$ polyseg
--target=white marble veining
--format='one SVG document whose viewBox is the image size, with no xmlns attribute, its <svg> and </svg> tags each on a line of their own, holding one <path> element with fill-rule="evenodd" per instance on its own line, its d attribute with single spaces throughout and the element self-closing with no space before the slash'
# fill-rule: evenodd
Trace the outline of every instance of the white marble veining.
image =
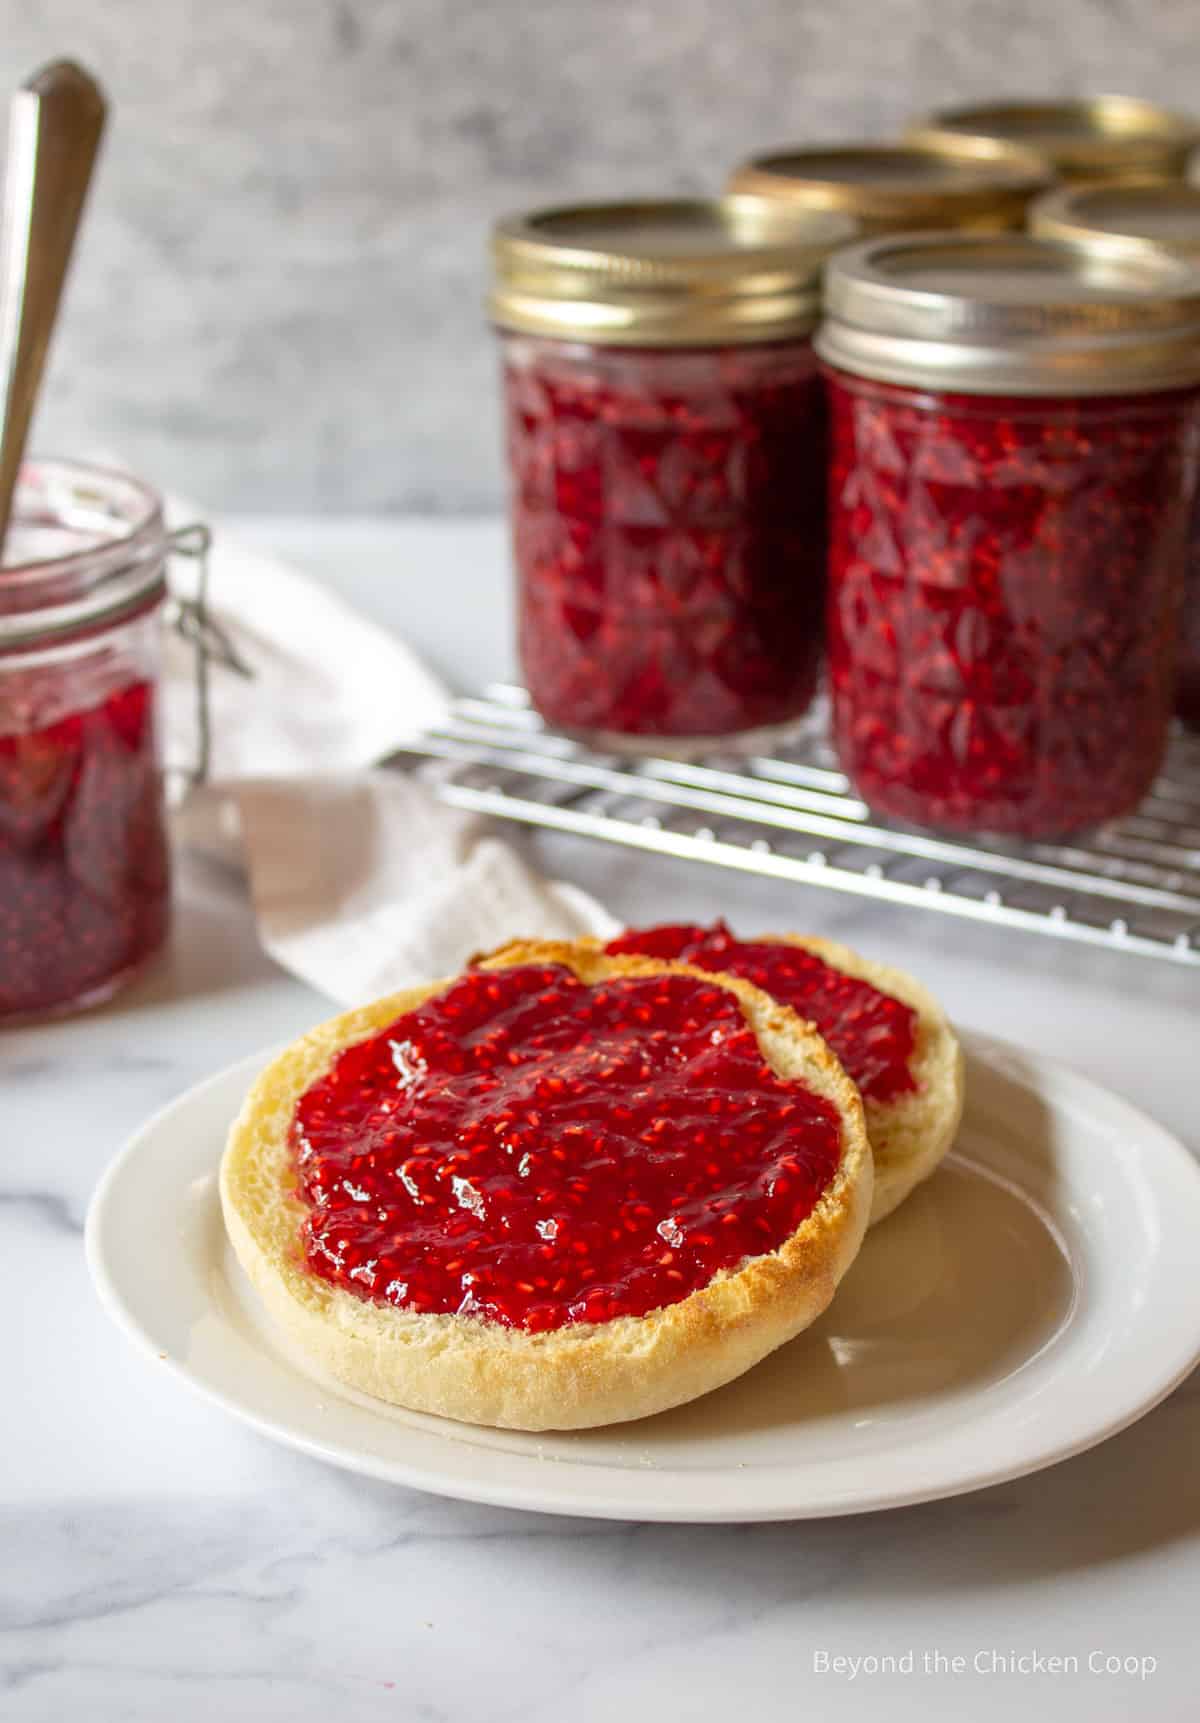
<svg viewBox="0 0 1200 1723">
<path fill-rule="evenodd" d="M 949 1502 L 858 1519 L 745 1528 L 682 1528 L 563 1521 L 463 1505 L 369 1483 L 271 1446 L 157 1371 L 106 1322 L 87 1283 L 79 1232 L 89 1193 L 108 1157 L 149 1112 L 213 1069 L 311 1023 L 324 1003 L 260 956 L 236 877 L 197 863 L 181 869 L 178 930 L 166 963 L 111 1007 L 79 1020 L 0 1036 L 0 1669 L 0 1716 L 15 1723 L 124 1723 L 424 1719 L 432 1723 L 606 1723 L 613 1718 L 928 1718 L 1189 1719 L 1195 1716 L 1195 1599 L 1200 1570 L 1200 1381 L 1195 1378 L 1140 1424 L 1088 1455 L 1024 1481 Z M 746 926 L 805 922 L 924 973 L 963 1023 L 1025 1041 L 1125 1093 L 1199 1149 L 1194 1068 L 1200 986 L 1194 973 L 842 900 L 555 839 L 538 845 L 539 857 L 632 917 L 733 911 Z M 501 536 L 497 525 L 319 528 L 303 522 L 258 528 L 253 536 L 329 573 L 464 684 L 496 668 L 506 631 Z M 994 1656 L 1077 1657 L 1077 1673 L 976 1672 Z M 820 1672 L 819 1660 L 911 1654 L 913 1673 Z M 1088 1655 L 1141 1658 L 1144 1674 L 1090 1672 Z M 963 1673 L 923 1671 L 925 1655 L 965 1659 Z"/>
</svg>

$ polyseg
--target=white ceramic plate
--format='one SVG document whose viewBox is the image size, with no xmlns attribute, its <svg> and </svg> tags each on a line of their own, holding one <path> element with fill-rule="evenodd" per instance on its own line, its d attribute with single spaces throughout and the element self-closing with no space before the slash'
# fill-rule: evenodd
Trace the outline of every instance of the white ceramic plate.
<svg viewBox="0 0 1200 1723">
<path fill-rule="evenodd" d="M 824 1319 L 740 1380 L 690 1405 L 639 1423 L 590 1432 L 537 1436 L 475 1428 L 391 1408 L 312 1375 L 267 1324 L 226 1245 L 215 1183 L 225 1131 L 264 1055 L 244 1061 L 190 1091 L 150 1121 L 117 1158 L 97 1189 L 86 1230 L 90 1266 L 105 1305 L 130 1335 L 194 1386 L 268 1436 L 352 1470 L 450 1496 L 525 1509 L 638 1520 L 745 1521 L 832 1515 L 905 1505 L 1011 1479 L 1080 1452 L 1130 1423 L 1168 1393 L 1200 1358 L 1200 1303 L 1196 1295 L 1200 1170 L 1183 1146 L 1129 1105 L 1063 1068 L 996 1042 L 969 1043 L 968 1110 L 955 1155 L 891 1218 L 872 1233 Z"/>
</svg>

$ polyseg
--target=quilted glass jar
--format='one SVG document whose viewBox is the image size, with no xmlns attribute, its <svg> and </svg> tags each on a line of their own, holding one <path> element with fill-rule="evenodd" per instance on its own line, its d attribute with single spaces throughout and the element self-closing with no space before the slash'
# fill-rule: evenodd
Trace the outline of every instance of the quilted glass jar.
<svg viewBox="0 0 1200 1723">
<path fill-rule="evenodd" d="M 1095 825 L 1136 808 L 1161 763 L 1170 713 L 1182 578 L 1200 451 L 1200 278 L 1161 251 L 1130 265 L 1098 262 L 1055 241 L 926 238 L 870 242 L 843 254 L 830 269 L 827 318 L 817 342 L 827 370 L 831 411 L 830 667 L 835 742 L 844 768 L 872 808 L 907 822 L 940 829 L 1048 837 Z"/>
<path fill-rule="evenodd" d="M 155 720 L 159 666 L 159 612 L 165 592 L 166 540 L 159 498 L 132 478 L 75 463 L 45 460 L 26 463 L 19 482 L 0 580 L 0 1022 L 81 1008 L 107 997 L 161 945 L 169 928 L 168 858 Z"/>
<path fill-rule="evenodd" d="M 1031 212 L 1032 231 L 1079 245 L 1096 255 L 1134 261 L 1147 245 L 1167 247 L 1173 254 L 1200 267 L 1200 186 L 1182 182 L 1144 180 L 1068 187 L 1039 200 Z M 1200 495 L 1191 523 L 1177 664 L 1175 712 L 1188 727 L 1200 731 Z"/>
<path fill-rule="evenodd" d="M 835 214 L 781 219 L 731 201 L 584 207 L 511 220 L 496 229 L 493 316 L 502 340 L 519 657 L 532 702 L 548 722 L 615 748 L 688 751 L 728 737 L 755 737 L 796 720 L 812 700 L 823 650 L 826 432 L 823 390 L 811 344 L 821 262 L 854 228 Z"/>
</svg>

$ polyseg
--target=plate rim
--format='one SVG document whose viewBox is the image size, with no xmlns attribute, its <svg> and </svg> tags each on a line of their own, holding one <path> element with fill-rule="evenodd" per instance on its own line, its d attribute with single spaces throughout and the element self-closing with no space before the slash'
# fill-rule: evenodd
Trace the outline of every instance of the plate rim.
<svg viewBox="0 0 1200 1723">
<path fill-rule="evenodd" d="M 495 1453 L 521 1470 L 535 1465 L 542 1474 L 536 1482 L 514 1477 L 499 1482 L 433 1474 L 418 1462 L 380 1457 L 343 1441 L 323 1439 L 255 1407 L 252 1395 L 237 1395 L 162 1348 L 148 1324 L 128 1302 L 105 1244 L 112 1205 L 140 1152 L 178 1113 L 186 1113 L 211 1091 L 237 1081 L 248 1087 L 254 1076 L 280 1049 L 276 1047 L 243 1056 L 190 1086 L 154 1111 L 126 1140 L 101 1173 L 89 1202 L 84 1234 L 86 1264 L 102 1308 L 138 1350 L 166 1366 L 194 1392 L 266 1438 L 344 1470 L 441 1497 L 514 1510 L 602 1520 L 684 1524 L 766 1523 L 860 1515 L 948 1499 L 1017 1480 L 1076 1457 L 1125 1430 L 1164 1401 L 1200 1365 L 1200 1316 L 1190 1342 L 1152 1388 L 1102 1421 L 1014 1461 L 978 1467 L 971 1475 L 904 1486 L 863 1487 L 852 1499 L 835 1498 L 800 1503 L 786 1498 L 785 1485 L 776 1504 L 680 1506 L 654 1499 L 619 1504 L 554 1484 L 555 1474 L 616 1479 L 632 1475 L 662 1478 L 663 1472 L 599 1464 L 574 1468 L 551 1456 Z M 965 1053 L 1026 1086 L 1064 1081 L 1117 1116 L 1195 1184 L 1200 1201 L 1200 1162 L 1185 1144 L 1150 1114 L 1073 1066 L 990 1034 L 960 1030 Z M 444 1439 L 457 1442 L 453 1424 Z"/>
</svg>

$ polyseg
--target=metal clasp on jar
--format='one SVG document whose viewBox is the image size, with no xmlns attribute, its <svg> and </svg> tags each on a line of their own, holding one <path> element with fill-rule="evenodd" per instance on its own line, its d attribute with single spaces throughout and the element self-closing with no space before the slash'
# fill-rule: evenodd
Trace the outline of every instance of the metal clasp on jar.
<svg viewBox="0 0 1200 1723">
<path fill-rule="evenodd" d="M 167 536 L 168 554 L 190 560 L 196 564 L 196 589 L 190 597 L 176 592 L 169 593 L 166 611 L 167 625 L 194 650 L 197 746 L 192 767 L 175 768 L 183 773 L 186 788 L 194 788 L 207 781 L 212 752 L 210 674 L 214 664 L 250 680 L 254 673 L 237 651 L 229 635 L 212 614 L 208 604 L 209 561 L 212 539 L 211 530 L 203 523 L 193 522 L 172 530 Z"/>
</svg>

